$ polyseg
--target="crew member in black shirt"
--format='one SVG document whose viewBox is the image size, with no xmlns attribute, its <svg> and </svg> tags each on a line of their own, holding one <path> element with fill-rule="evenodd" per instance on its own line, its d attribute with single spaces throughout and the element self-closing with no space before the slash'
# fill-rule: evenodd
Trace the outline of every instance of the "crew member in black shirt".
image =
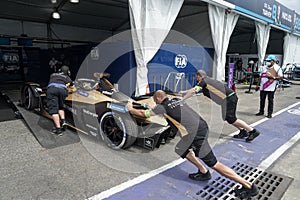
<svg viewBox="0 0 300 200">
<path fill-rule="evenodd" d="M 207 77 L 205 70 L 198 70 L 196 74 L 196 78 L 198 82 L 196 86 L 190 90 L 184 91 L 180 91 L 180 93 L 186 93 L 183 99 L 186 99 L 190 97 L 194 94 L 202 91 L 204 95 L 219 105 L 221 105 L 222 111 L 222 118 L 240 130 L 240 132 L 233 137 L 240 139 L 246 138 L 246 141 L 249 142 L 255 139 L 260 133 L 259 131 L 255 129 L 250 126 L 245 122 L 241 120 L 236 118 L 236 110 L 238 98 L 235 92 L 221 82 L 211 78 Z"/>
<path fill-rule="evenodd" d="M 222 163 L 218 162 L 208 142 L 208 126 L 205 120 L 186 104 L 178 98 L 169 99 L 165 92 L 161 90 L 157 90 L 154 95 L 153 98 L 157 106 L 152 109 L 143 110 L 134 108 L 132 103 L 128 102 L 127 107 L 128 111 L 132 114 L 141 117 L 149 117 L 152 115 L 163 115 L 168 121 L 173 131 L 180 133 L 181 139 L 175 147 L 175 152 L 183 158 L 185 158 L 195 165 L 198 169 L 198 173 L 189 174 L 189 178 L 194 180 L 203 181 L 211 179 L 210 171 L 196 158 L 198 157 L 208 166 L 215 170 L 222 175 L 235 181 L 244 186 L 240 189 L 235 190 L 235 192 L 239 197 L 246 198 L 258 195 L 258 188 L 253 184 L 247 181 L 234 172 L 233 170 Z"/>
<path fill-rule="evenodd" d="M 61 127 L 65 127 L 65 114 L 63 104 L 64 106 L 64 101 L 65 99 L 68 95 L 67 85 L 68 85 L 72 84 L 72 80 L 69 76 L 70 74 L 69 67 L 64 65 L 65 66 L 62 66 L 59 73 L 55 73 L 51 74 L 46 94 L 47 98 L 47 105 L 49 114 L 51 115 L 54 123 L 55 127 L 52 131 L 54 133 L 61 136 L 64 129 Z"/>
</svg>

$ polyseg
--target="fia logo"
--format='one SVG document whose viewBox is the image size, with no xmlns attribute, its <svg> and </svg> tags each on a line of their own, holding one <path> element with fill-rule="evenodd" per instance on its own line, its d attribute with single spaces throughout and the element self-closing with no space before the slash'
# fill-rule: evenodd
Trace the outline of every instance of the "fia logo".
<svg viewBox="0 0 300 200">
<path fill-rule="evenodd" d="M 185 68 L 187 64 L 188 60 L 187 62 L 187 58 L 186 55 L 183 55 L 179 54 L 177 55 L 176 56 L 174 62 L 174 63 L 177 69 L 178 68 Z"/>
</svg>

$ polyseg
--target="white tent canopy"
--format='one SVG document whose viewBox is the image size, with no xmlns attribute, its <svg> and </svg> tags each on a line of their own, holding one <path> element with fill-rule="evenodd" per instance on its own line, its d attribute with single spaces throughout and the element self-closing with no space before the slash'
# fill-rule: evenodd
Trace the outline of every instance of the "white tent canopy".
<svg viewBox="0 0 300 200">
<path fill-rule="evenodd" d="M 258 66 L 261 66 L 263 63 L 264 58 L 266 53 L 267 47 L 269 40 L 270 32 L 271 28 L 269 25 L 261 23 L 262 22 L 255 22 L 256 30 L 256 36 L 258 52 Z"/>
<path fill-rule="evenodd" d="M 289 33 L 288 32 L 284 38 L 284 44 L 283 48 L 284 52 L 283 62 L 283 66 L 286 66 L 286 64 L 291 63 L 300 63 L 300 37 L 298 37 Z"/>
<path fill-rule="evenodd" d="M 134 0 L 129 0 L 129 4 L 130 18 L 131 28 L 134 50 L 136 61 L 137 67 L 136 86 L 136 90 L 135 95 L 138 96 L 146 94 L 147 90 L 148 83 L 147 72 L 148 74 L 147 64 L 154 56 L 157 52 L 170 30 L 179 12 L 183 2 L 183 0 L 178 0 L 174 1 L 170 0 L 142 0 L 138 1 Z"/>
<path fill-rule="evenodd" d="M 225 70 L 226 54 L 228 47 L 230 37 L 238 20 L 239 16 L 238 14 L 233 13 L 227 14 L 225 13 L 225 9 L 214 5 L 209 4 L 208 8 L 209 14 L 210 23 L 211 27 L 212 37 L 215 49 L 215 53 L 213 71 L 213 75 L 217 80 L 224 81 L 225 79 Z"/>
</svg>

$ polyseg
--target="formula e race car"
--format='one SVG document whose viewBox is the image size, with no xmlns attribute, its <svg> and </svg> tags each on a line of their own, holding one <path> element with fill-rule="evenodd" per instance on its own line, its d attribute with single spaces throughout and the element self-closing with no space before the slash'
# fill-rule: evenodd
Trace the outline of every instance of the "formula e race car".
<svg viewBox="0 0 300 200">
<path fill-rule="evenodd" d="M 138 100 L 133 100 L 126 95 L 116 90 L 108 80 L 108 74 L 100 73 L 94 73 L 95 79 L 79 78 L 75 80 L 73 89 L 69 89 L 69 94 L 65 101 L 64 105 L 67 124 L 80 132 L 100 140 L 102 139 L 108 146 L 114 149 L 124 149 L 129 147 L 134 144 L 153 150 L 154 148 L 159 146 L 163 140 L 174 137 L 167 122 L 164 118 L 158 116 L 154 116 L 146 119 L 135 116 L 129 113 L 126 108 L 128 100 L 133 102 L 134 107 L 139 108 L 146 109 L 148 105 L 155 106 L 152 96 L 144 96 Z M 47 111 L 46 98 L 46 90 L 42 88 L 39 84 L 33 83 L 25 83 L 21 90 L 21 104 L 28 110 L 34 110 L 51 119 L 51 117 Z"/>
</svg>

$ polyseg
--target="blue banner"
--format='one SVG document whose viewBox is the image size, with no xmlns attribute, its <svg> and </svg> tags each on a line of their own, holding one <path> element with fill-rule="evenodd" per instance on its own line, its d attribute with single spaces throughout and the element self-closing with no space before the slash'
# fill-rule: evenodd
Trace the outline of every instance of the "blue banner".
<svg viewBox="0 0 300 200">
<path fill-rule="evenodd" d="M 277 2 L 275 2 L 275 3 L 273 6 L 273 15 L 272 15 L 274 19 L 275 25 L 276 25 L 288 30 L 292 30 L 293 22 L 294 11 L 293 11 L 289 9 L 283 5 Z"/>
<path fill-rule="evenodd" d="M 282 4 L 273 0 L 254 0 L 250 1 L 232 0 L 225 0 L 235 5 L 235 10 L 239 11 L 246 14 L 262 20 L 280 27 L 290 31 L 295 31 L 296 33 L 300 33 L 300 16 L 292 10 L 288 8 Z"/>
<path fill-rule="evenodd" d="M 300 34 L 300 15 L 294 12 L 293 20 L 293 24 L 292 31 L 294 31 L 296 33 Z"/>
<path fill-rule="evenodd" d="M 250 1 L 232 0 L 226 0 L 229 2 L 237 6 L 236 7 L 235 9 L 239 11 L 249 15 L 268 22 L 270 23 L 274 23 L 274 16 L 273 16 L 276 11 L 273 6 L 275 5 L 275 0 L 254 0 Z"/>
</svg>

